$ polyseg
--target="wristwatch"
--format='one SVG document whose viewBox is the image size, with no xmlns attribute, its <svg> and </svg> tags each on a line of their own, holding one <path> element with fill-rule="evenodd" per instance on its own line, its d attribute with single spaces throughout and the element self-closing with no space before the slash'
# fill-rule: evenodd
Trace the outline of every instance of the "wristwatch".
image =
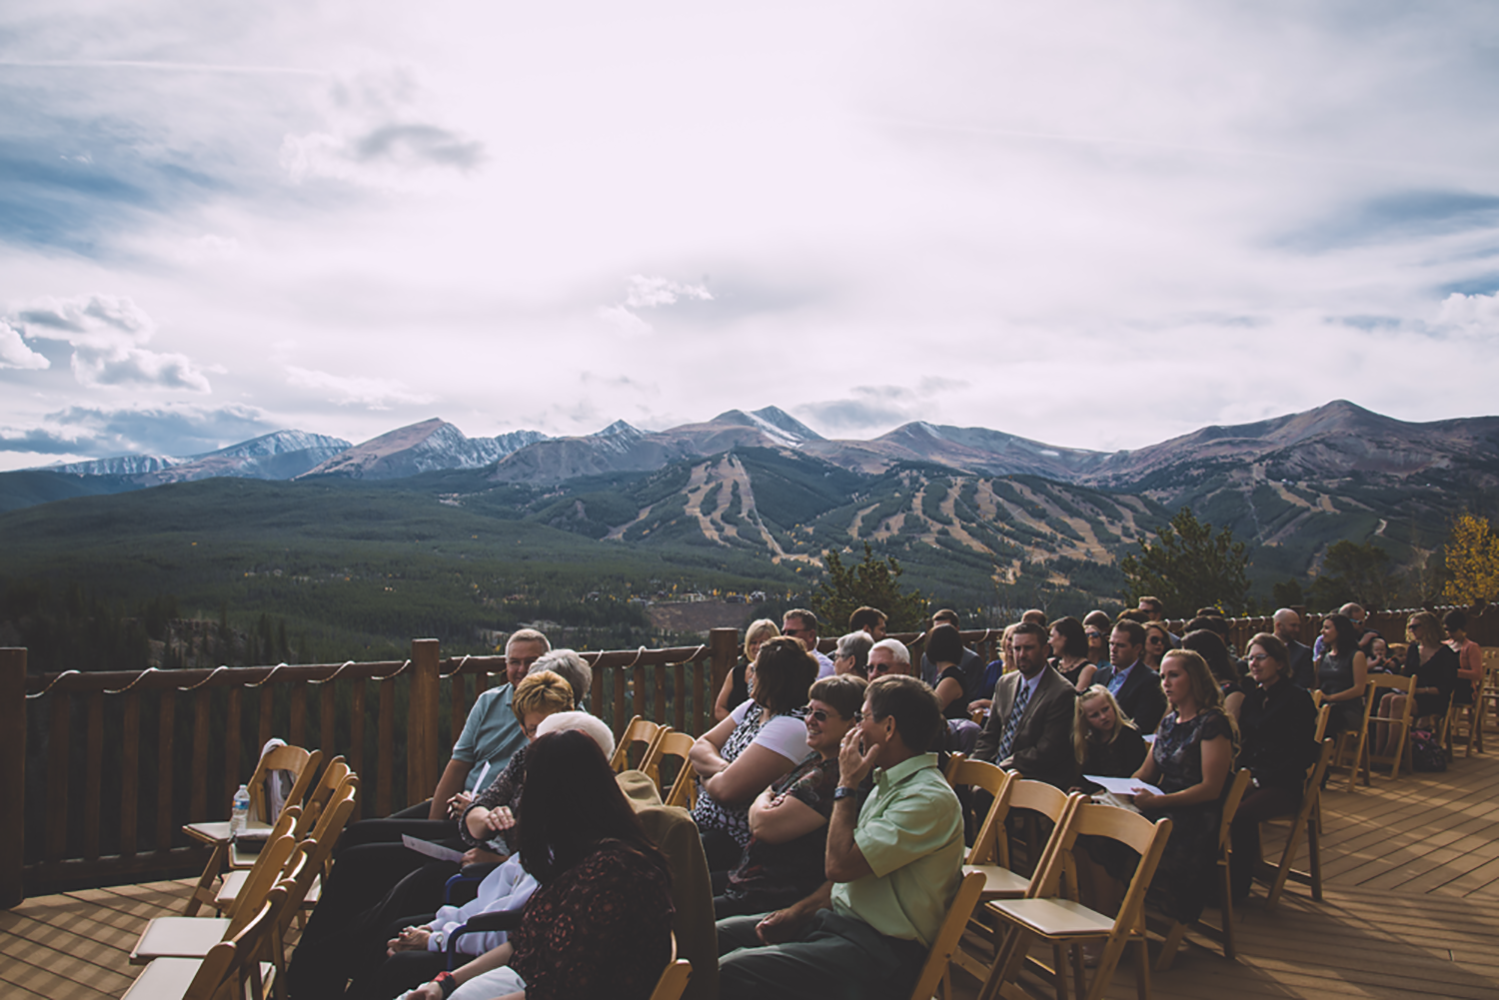
<svg viewBox="0 0 1499 1000">
<path fill-rule="evenodd" d="M 833 798 L 835 802 L 843 799 L 855 797 L 858 793 L 858 789 L 853 787 L 845 786 L 837 786 L 833 794 Z"/>
</svg>

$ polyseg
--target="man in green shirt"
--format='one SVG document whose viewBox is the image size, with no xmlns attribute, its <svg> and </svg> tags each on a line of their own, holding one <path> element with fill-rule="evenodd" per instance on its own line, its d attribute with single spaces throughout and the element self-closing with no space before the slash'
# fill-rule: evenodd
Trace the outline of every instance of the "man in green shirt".
<svg viewBox="0 0 1499 1000">
<path fill-rule="evenodd" d="M 957 890 L 964 848 L 960 804 L 938 769 L 936 755 L 925 752 L 945 726 L 932 688 L 914 677 L 891 675 L 870 683 L 858 726 L 846 736 L 839 757 L 840 780 L 828 829 L 825 868 L 829 883 L 804 901 L 774 913 L 718 921 L 722 1000 L 763 1000 L 767 997 L 839 998 L 902 997 L 908 995 Z M 856 790 L 873 773 L 873 787 L 861 807 Z"/>
</svg>

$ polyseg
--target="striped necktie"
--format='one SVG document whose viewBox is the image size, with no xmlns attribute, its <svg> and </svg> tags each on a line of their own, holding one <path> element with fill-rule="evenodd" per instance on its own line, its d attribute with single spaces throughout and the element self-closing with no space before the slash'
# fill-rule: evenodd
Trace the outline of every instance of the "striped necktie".
<svg viewBox="0 0 1499 1000">
<path fill-rule="evenodd" d="M 1028 704 L 1031 691 L 1030 685 L 1022 680 L 1013 706 L 1005 725 L 995 759 L 996 763 L 1004 760 L 1009 756 L 1011 747 L 1020 721 Z"/>
</svg>

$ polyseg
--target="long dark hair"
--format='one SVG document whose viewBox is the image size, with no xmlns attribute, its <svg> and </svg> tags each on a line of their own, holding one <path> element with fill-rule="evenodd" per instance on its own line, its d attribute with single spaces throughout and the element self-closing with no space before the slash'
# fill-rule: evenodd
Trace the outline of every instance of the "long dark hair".
<svg viewBox="0 0 1499 1000">
<path fill-rule="evenodd" d="M 1222 683 L 1238 681 L 1238 676 L 1226 645 L 1216 632 L 1206 629 L 1198 629 L 1183 636 L 1181 644 L 1182 648 L 1197 652 L 1203 657 L 1215 679 Z"/>
<path fill-rule="evenodd" d="M 524 868 L 541 883 L 547 883 L 592 854 L 603 840 L 617 841 L 652 861 L 664 872 L 668 872 L 666 861 L 649 837 L 618 784 L 597 743 L 584 732 L 569 730 L 543 735 L 527 748 L 526 779 L 522 794 L 519 827 L 519 851 Z"/>
<path fill-rule="evenodd" d="M 1336 637 L 1333 642 L 1331 651 L 1340 656 L 1353 653 L 1358 649 L 1359 634 L 1351 618 L 1340 613 L 1336 613 L 1327 616 L 1325 620 L 1330 621 L 1334 626 Z"/>
</svg>

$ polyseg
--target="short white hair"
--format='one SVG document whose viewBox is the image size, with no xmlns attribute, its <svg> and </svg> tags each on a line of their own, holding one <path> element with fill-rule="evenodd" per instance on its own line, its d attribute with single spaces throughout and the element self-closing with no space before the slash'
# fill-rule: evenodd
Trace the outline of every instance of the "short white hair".
<svg viewBox="0 0 1499 1000">
<path fill-rule="evenodd" d="M 571 730 L 581 731 L 592 738 L 598 744 L 606 759 L 612 757 L 615 747 L 615 740 L 608 726 L 601 720 L 587 712 L 575 710 L 555 713 L 545 717 L 538 726 L 536 732 L 537 738 L 550 733 Z"/>
<path fill-rule="evenodd" d="M 911 663 L 910 651 L 904 643 L 897 639 L 887 638 L 875 643 L 871 646 L 870 654 L 872 655 L 874 651 L 883 649 L 889 651 L 897 663 L 909 667 Z"/>
<path fill-rule="evenodd" d="M 573 690 L 575 704 L 581 706 L 585 705 L 591 692 L 592 670 L 586 661 L 574 649 L 551 649 L 538 659 L 529 669 L 528 674 L 549 670 L 558 674 L 568 683 Z"/>
</svg>

